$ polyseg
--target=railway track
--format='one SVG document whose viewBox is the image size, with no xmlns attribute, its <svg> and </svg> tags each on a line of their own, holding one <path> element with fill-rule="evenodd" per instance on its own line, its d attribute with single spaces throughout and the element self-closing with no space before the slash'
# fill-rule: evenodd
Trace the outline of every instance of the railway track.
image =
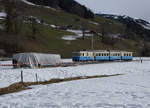
<svg viewBox="0 0 150 108">
<path fill-rule="evenodd" d="M 108 63 L 121 62 L 133 62 L 131 61 L 123 61 L 119 60 L 117 61 L 90 61 L 80 62 L 82 61 L 78 62 L 69 62 L 63 63 L 59 66 L 62 67 L 76 66 L 83 65 L 91 64 L 95 64 Z"/>
<path fill-rule="evenodd" d="M 139 59 L 135 59 L 137 60 L 127 61 L 120 61 L 122 60 L 114 61 L 88 61 L 80 62 L 82 61 L 78 62 L 77 61 L 69 62 L 64 62 L 58 65 L 54 66 L 48 66 L 49 67 L 63 67 L 76 66 L 82 65 L 95 64 L 109 63 L 123 62 L 141 62 L 141 60 Z M 15 66 L 15 64 L 1 64 L 0 62 L 0 66 Z M 143 60 L 143 62 L 146 61 L 150 61 L 150 59 L 146 59 L 148 60 Z M 44 67 L 45 67 L 45 66 L 44 65 Z M 47 67 L 47 66 L 46 66 L 46 67 Z"/>
</svg>

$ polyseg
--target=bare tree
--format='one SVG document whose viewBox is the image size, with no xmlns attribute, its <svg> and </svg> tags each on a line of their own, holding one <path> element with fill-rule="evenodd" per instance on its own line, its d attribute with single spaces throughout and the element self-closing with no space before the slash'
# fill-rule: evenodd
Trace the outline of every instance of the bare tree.
<svg viewBox="0 0 150 108">
<path fill-rule="evenodd" d="M 2 0 L 2 2 L 4 5 L 6 14 L 7 14 L 5 21 L 5 28 L 7 33 L 13 33 L 18 34 L 21 28 L 22 20 L 21 15 L 18 9 L 17 8 L 17 1 L 15 0 Z"/>
<path fill-rule="evenodd" d="M 38 26 L 38 24 L 35 17 L 30 17 L 31 28 L 32 32 L 32 39 L 36 39 L 36 36 L 39 31 Z"/>
</svg>

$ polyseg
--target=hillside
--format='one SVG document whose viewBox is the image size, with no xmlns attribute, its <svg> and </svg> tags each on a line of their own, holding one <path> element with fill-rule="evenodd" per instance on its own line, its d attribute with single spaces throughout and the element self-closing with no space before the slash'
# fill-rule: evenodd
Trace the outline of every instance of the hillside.
<svg viewBox="0 0 150 108">
<path fill-rule="evenodd" d="M 128 16 L 122 15 L 124 16 L 119 15 L 115 15 L 103 14 L 98 14 L 96 15 L 100 16 L 110 19 L 117 21 L 120 21 L 118 22 L 122 23 L 126 25 L 126 30 L 129 31 L 135 32 L 135 33 L 140 35 L 141 38 L 144 38 L 145 41 L 150 41 L 150 23 L 141 19 L 135 19 Z"/>
<path fill-rule="evenodd" d="M 78 15 L 78 16 L 86 18 L 92 18 L 94 17 L 94 13 L 90 10 L 88 9 L 84 6 L 80 4 L 74 0 L 37 0 L 39 1 L 35 0 L 26 0 L 28 1 L 38 5 L 49 6 L 54 8 L 59 9 L 59 8 L 67 12 Z"/>
<path fill-rule="evenodd" d="M 64 9 L 57 6 L 35 4 L 28 2 L 23 2 L 22 0 L 18 0 L 13 3 L 0 2 L 0 14 L 5 13 L 8 17 L 0 16 L 0 49 L 5 52 L 4 56 L 12 56 L 13 53 L 20 52 L 34 52 L 53 53 L 57 53 L 62 55 L 62 57 L 71 57 L 72 50 L 73 51 L 85 49 L 91 49 L 91 38 L 92 37 L 88 36 L 83 39 L 82 34 L 82 30 L 94 30 L 97 32 L 94 36 L 94 49 L 113 49 L 122 50 L 133 51 L 135 56 L 143 54 L 144 55 L 149 55 L 148 50 L 149 52 L 149 43 L 147 40 L 149 35 L 146 35 L 146 39 L 138 33 L 131 29 L 125 29 L 129 27 L 124 23 L 102 16 L 95 15 L 94 17 L 89 19 L 79 15 L 75 13 L 69 12 Z M 71 28 L 73 30 L 67 30 Z M 146 32 L 144 30 L 142 34 Z M 134 36 L 136 38 L 130 38 Z M 52 6 L 48 8 L 47 6 Z M 81 33 L 76 33 L 80 31 Z M 144 46 L 144 51 L 143 49 Z"/>
</svg>

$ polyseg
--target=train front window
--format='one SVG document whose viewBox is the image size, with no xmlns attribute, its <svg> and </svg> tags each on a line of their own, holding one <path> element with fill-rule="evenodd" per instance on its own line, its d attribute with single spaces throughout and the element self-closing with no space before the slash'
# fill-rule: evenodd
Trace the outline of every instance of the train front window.
<svg viewBox="0 0 150 108">
<path fill-rule="evenodd" d="M 71 55 L 76 56 L 80 56 L 80 53 L 74 53 Z"/>
</svg>

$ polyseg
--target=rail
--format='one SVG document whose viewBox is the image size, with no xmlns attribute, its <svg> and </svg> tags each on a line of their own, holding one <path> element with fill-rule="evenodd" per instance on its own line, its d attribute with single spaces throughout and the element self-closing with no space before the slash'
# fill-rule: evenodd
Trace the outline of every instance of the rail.
<svg viewBox="0 0 150 108">
<path fill-rule="evenodd" d="M 45 66 L 47 67 L 63 67 L 76 66 L 80 65 L 95 64 L 105 63 L 120 62 L 139 62 L 137 61 L 141 62 L 141 60 L 144 61 L 150 61 L 150 58 L 136 58 L 131 61 L 124 61 L 120 60 L 114 61 L 81 61 L 77 62 L 79 61 L 68 62 L 64 62 L 60 64 L 55 65 L 48 65 L 49 64 L 45 63 L 43 64 L 47 65 L 49 66 Z M 18 66 L 18 64 L 2 64 L 0 61 L 0 66 Z M 22 63 L 23 65 L 27 65 L 31 63 Z M 44 68 L 44 65 L 43 66 Z"/>
</svg>

